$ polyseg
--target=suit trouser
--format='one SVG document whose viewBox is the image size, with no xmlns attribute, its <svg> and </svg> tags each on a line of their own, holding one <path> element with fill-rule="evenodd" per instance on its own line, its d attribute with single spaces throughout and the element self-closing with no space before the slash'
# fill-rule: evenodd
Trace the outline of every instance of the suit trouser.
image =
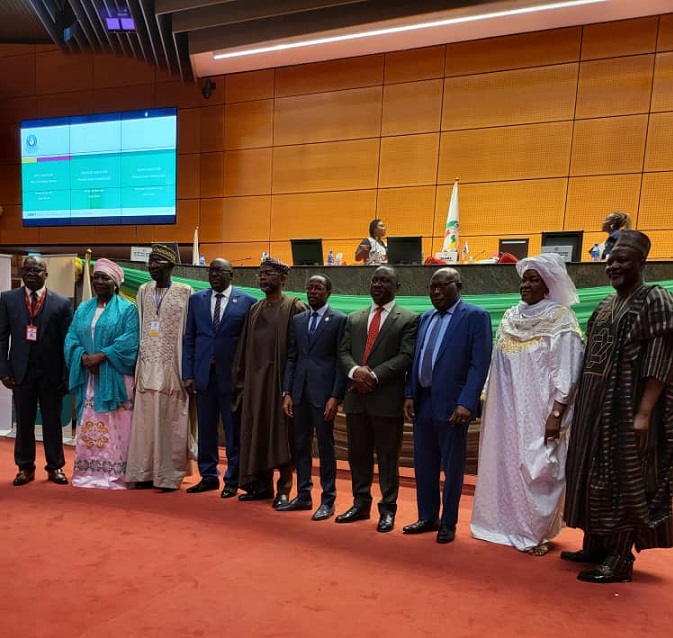
<svg viewBox="0 0 673 638">
<path fill-rule="evenodd" d="M 40 405 L 42 420 L 43 443 L 45 454 L 47 471 L 60 469 L 66 464 L 63 449 L 61 414 L 63 405 L 63 396 L 52 381 L 46 379 L 41 369 L 29 368 L 22 382 L 13 387 L 13 395 L 17 421 L 17 431 L 14 452 L 15 462 L 19 469 L 31 470 L 35 468 L 36 451 L 35 428 L 38 400 Z"/>
<path fill-rule="evenodd" d="M 379 482 L 382 498 L 378 506 L 380 512 L 388 511 L 395 513 L 397 509 L 397 500 L 399 489 L 399 460 L 402 443 L 404 421 L 402 416 L 396 417 L 386 417 L 355 413 L 348 413 L 347 417 L 348 455 L 352 479 L 354 506 L 370 509 L 372 501 L 371 490 L 374 467 L 374 452 L 376 452 L 379 474 Z"/>
<path fill-rule="evenodd" d="M 333 506 L 336 495 L 336 456 L 333 430 L 334 422 L 324 420 L 324 407 L 316 407 L 305 401 L 301 401 L 293 406 L 295 433 L 295 446 L 298 498 L 304 501 L 311 501 L 311 490 L 313 486 L 311 477 L 312 467 L 312 443 L 314 429 L 317 436 L 320 466 L 320 480 L 322 489 L 321 504 Z"/>
<path fill-rule="evenodd" d="M 238 487 L 238 476 L 240 445 L 240 410 L 234 413 L 231 409 L 231 394 L 218 392 L 216 365 L 211 365 L 207 389 L 203 391 L 197 391 L 196 398 L 198 421 L 198 466 L 200 475 L 204 479 L 216 479 L 220 473 L 217 468 L 219 460 L 218 420 L 221 416 L 226 442 L 227 468 L 224 477 L 225 486 Z"/>
<path fill-rule="evenodd" d="M 616 554 L 623 558 L 628 560 L 633 558 L 632 550 L 634 545 L 635 533 L 630 531 L 624 531 L 608 534 L 596 534 L 584 533 L 583 544 L 583 549 L 592 554 L 606 554 L 604 555 Z"/>
<path fill-rule="evenodd" d="M 458 518 L 458 508 L 463 486 L 466 455 L 466 444 L 468 425 L 452 425 L 447 422 L 439 423 L 433 421 L 431 399 L 429 390 L 422 390 L 414 405 L 415 413 L 413 437 L 414 443 L 414 462 L 419 520 L 435 520 L 439 518 L 440 508 L 440 473 L 442 469 L 445 477 L 442 498 L 441 524 L 454 528 Z"/>
</svg>

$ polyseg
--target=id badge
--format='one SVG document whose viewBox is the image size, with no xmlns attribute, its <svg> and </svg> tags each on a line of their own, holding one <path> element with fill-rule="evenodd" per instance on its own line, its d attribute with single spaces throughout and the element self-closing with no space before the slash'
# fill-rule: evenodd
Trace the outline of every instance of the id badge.
<svg viewBox="0 0 673 638">
<path fill-rule="evenodd" d="M 154 320 L 150 322 L 149 335 L 149 336 L 153 337 L 157 337 L 159 335 L 160 327 L 160 321 L 158 320 Z"/>
<path fill-rule="evenodd" d="M 37 326 L 28 324 L 30 325 L 26 325 L 26 341 L 33 342 L 37 342 Z"/>
</svg>

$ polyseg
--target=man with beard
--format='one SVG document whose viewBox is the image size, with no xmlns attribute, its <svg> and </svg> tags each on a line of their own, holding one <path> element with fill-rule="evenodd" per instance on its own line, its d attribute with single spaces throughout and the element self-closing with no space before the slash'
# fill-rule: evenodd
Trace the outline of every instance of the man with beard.
<svg viewBox="0 0 673 638">
<path fill-rule="evenodd" d="M 627 582 L 631 580 L 634 560 L 632 550 L 673 546 L 673 526 L 671 504 L 671 479 L 673 467 L 673 296 L 663 288 L 645 283 L 643 273 L 651 244 L 649 238 L 639 231 L 622 230 L 608 258 L 606 272 L 615 292 L 602 301 L 589 319 L 583 370 L 578 392 L 568 453 L 565 519 L 569 526 L 584 530 L 583 549 L 574 552 L 563 551 L 560 558 L 573 562 L 597 565 L 579 572 L 578 580 L 595 583 Z"/>
<path fill-rule="evenodd" d="M 240 440 L 240 411 L 233 412 L 231 408 L 232 392 L 232 367 L 237 345 L 249 310 L 256 300 L 252 295 L 232 286 L 233 270 L 229 261 L 218 257 L 210 263 L 208 275 L 211 288 L 194 293 L 190 298 L 183 348 L 183 382 L 189 394 L 195 394 L 198 420 L 198 465 L 201 482 L 187 489 L 187 493 L 197 493 L 219 489 L 218 421 L 221 416 L 225 435 L 227 461 L 222 498 L 229 498 L 236 495 L 238 487 L 238 463 Z"/>
<path fill-rule="evenodd" d="M 289 327 L 293 316 L 306 309 L 299 299 L 286 296 L 283 292 L 289 270 L 288 266 L 275 258 L 267 257 L 261 264 L 259 272 L 259 285 L 265 297 L 251 307 L 239 344 L 234 370 L 233 410 L 242 407 L 239 485 L 246 492 L 238 496 L 241 501 L 273 499 L 273 508 L 288 504 L 292 481 L 294 449 L 294 437 L 291 420 L 283 413 L 281 388 L 287 356 Z M 278 469 L 279 475 L 274 499 L 273 478 L 274 469 Z"/>
</svg>

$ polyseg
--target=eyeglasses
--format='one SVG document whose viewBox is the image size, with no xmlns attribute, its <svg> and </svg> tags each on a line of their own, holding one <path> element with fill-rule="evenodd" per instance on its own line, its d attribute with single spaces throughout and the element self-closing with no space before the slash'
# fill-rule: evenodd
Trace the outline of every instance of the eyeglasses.
<svg viewBox="0 0 673 638">
<path fill-rule="evenodd" d="M 431 291 L 434 290 L 448 290 L 451 286 L 460 283 L 457 281 L 454 280 L 446 282 L 434 282 L 429 284 L 427 288 Z"/>
<path fill-rule="evenodd" d="M 225 268 L 221 267 L 210 267 L 208 270 L 209 273 L 218 274 L 227 273 L 231 274 L 233 271 L 230 269 Z"/>
<path fill-rule="evenodd" d="M 40 274 L 46 271 L 43 267 L 22 267 L 22 272 L 26 274 Z"/>
<path fill-rule="evenodd" d="M 167 260 L 160 259 L 150 258 L 147 263 L 148 265 L 150 264 L 163 266 L 168 264 L 171 263 Z"/>
</svg>

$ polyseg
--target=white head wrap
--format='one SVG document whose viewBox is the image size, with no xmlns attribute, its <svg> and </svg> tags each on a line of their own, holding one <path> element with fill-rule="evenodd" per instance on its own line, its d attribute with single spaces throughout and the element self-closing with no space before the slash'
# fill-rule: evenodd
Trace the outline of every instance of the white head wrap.
<svg viewBox="0 0 673 638">
<path fill-rule="evenodd" d="M 522 277 L 527 270 L 536 270 L 544 282 L 549 292 L 548 299 L 566 306 L 570 306 L 578 303 L 579 299 L 575 285 L 569 276 L 563 258 L 555 253 L 544 253 L 537 256 L 522 259 L 516 263 L 517 273 Z"/>
</svg>

